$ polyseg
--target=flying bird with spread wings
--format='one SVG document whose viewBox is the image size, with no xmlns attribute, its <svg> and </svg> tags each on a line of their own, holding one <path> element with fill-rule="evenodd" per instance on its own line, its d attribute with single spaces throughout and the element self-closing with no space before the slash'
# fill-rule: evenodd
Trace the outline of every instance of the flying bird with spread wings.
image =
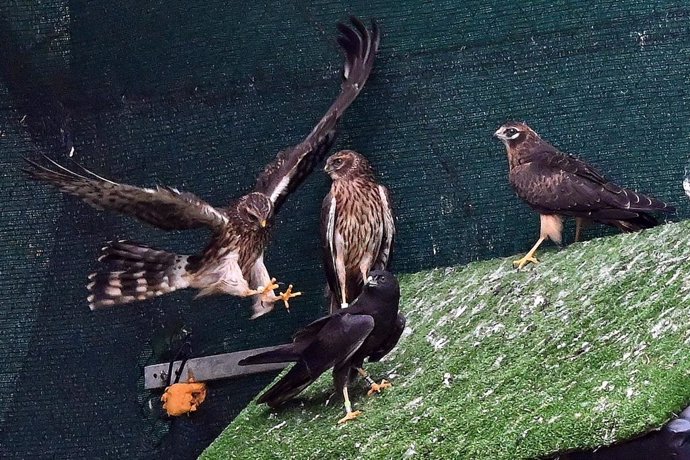
<svg viewBox="0 0 690 460">
<path fill-rule="evenodd" d="M 391 386 L 389 382 L 383 380 L 378 384 L 363 370 L 363 361 L 368 358 L 368 362 L 377 362 L 390 352 L 398 342 L 405 328 L 406 319 L 399 311 L 400 291 L 398 281 L 391 273 L 384 271 L 371 271 L 359 297 L 353 301 L 349 308 L 340 310 L 328 316 L 320 318 L 296 333 L 291 344 L 284 345 L 276 349 L 240 360 L 239 365 L 249 365 L 286 362 L 296 363 L 281 380 L 259 397 L 258 403 L 265 403 L 274 409 L 299 394 L 328 369 L 333 368 L 333 377 L 336 390 L 343 393 L 346 416 L 338 421 L 344 423 L 361 415 L 361 411 L 353 411 L 348 392 L 348 385 L 359 373 L 370 386 L 369 396 Z"/>
<path fill-rule="evenodd" d="M 323 260 L 330 292 L 331 314 L 340 308 L 344 308 L 361 293 L 363 284 L 371 270 L 385 270 L 389 262 L 395 234 L 395 222 L 391 206 L 390 195 L 386 187 L 377 183 L 372 169 L 366 158 L 354 151 L 345 150 L 336 153 L 327 159 L 325 170 L 332 180 L 331 190 L 323 200 L 321 214 L 321 231 Z"/>
<path fill-rule="evenodd" d="M 78 197 L 97 209 L 114 211 L 131 216 L 164 230 L 181 230 L 204 227 L 212 231 L 211 239 L 203 251 L 195 255 L 179 255 L 137 243 L 122 241 L 108 244 L 99 259 L 104 265 L 102 270 L 92 274 L 88 286 L 90 308 L 94 309 L 146 299 L 184 288 L 198 288 L 199 295 L 226 294 L 243 297 L 254 296 L 253 318 L 272 311 L 274 302 L 282 300 L 288 308 L 288 299 L 300 294 L 292 292 L 292 286 L 278 296 L 274 291 L 278 286 L 264 265 L 263 254 L 269 239 L 269 227 L 287 196 L 296 190 L 324 157 L 334 141 L 336 124 L 363 88 L 372 70 L 380 40 L 378 25 L 374 21 L 370 31 L 360 20 L 351 17 L 352 26 L 338 23 L 338 42 L 345 55 L 341 91 L 324 116 L 301 143 L 281 151 L 259 176 L 253 191 L 235 200 L 225 207 L 212 206 L 193 194 L 168 187 L 144 188 L 113 182 L 82 168 L 75 172 L 49 159 L 41 164 L 28 160 L 24 172 L 33 179 L 51 184 L 63 192 Z"/>
<path fill-rule="evenodd" d="M 581 229 L 587 222 L 593 221 L 616 227 L 625 232 L 632 232 L 658 225 L 656 218 L 650 213 L 655 212 L 669 213 L 675 211 L 673 207 L 661 201 L 619 186 L 605 178 L 593 167 L 577 157 L 563 153 L 545 141 L 525 123 L 511 121 L 501 126 L 494 134 L 506 146 L 509 165 L 509 180 L 517 195 L 540 215 L 540 238 L 525 256 L 513 263 L 519 270 L 529 263 L 538 263 L 535 254 L 538 248 L 545 240 L 550 239 L 560 245 L 562 240 L 563 217 L 576 217 L 576 242 L 579 238 Z"/>
</svg>

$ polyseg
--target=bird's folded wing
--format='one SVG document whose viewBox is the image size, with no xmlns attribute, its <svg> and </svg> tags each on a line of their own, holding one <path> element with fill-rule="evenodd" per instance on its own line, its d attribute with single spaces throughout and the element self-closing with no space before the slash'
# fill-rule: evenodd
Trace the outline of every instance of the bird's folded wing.
<svg viewBox="0 0 690 460">
<path fill-rule="evenodd" d="M 338 216 L 337 201 L 329 192 L 322 202 L 321 215 L 321 231 L 323 264 L 328 284 L 333 295 L 340 297 L 340 287 L 337 271 L 337 262 L 336 264 L 337 253 L 335 241 L 335 229 Z M 347 299 L 340 299 L 341 303 Z"/>
<path fill-rule="evenodd" d="M 320 345 L 336 343 L 348 349 L 352 347 L 358 348 L 374 327 L 374 319 L 369 315 L 361 314 L 355 315 L 347 313 L 343 310 L 331 315 L 320 318 L 301 329 L 293 336 L 293 342 L 300 349 L 306 348 L 303 344 L 312 344 L 316 343 Z"/>
<path fill-rule="evenodd" d="M 371 362 L 376 362 L 388 354 L 395 346 L 398 342 L 405 328 L 406 322 L 406 318 L 400 313 L 399 313 L 394 324 L 389 333 L 388 337 L 381 347 L 369 356 L 368 361 Z"/>
<path fill-rule="evenodd" d="M 339 23 L 338 29 L 342 35 L 338 38 L 338 42 L 345 53 L 345 63 L 343 71 L 343 80 L 340 93 L 326 113 L 305 139 L 299 144 L 281 151 L 273 162 L 268 165 L 257 180 L 255 191 L 263 193 L 270 197 L 274 205 L 274 213 L 278 210 L 287 196 L 299 186 L 326 154 L 335 139 L 335 126 L 344 112 L 356 98 L 364 86 L 373 67 L 380 40 L 379 29 L 374 21 L 370 32 L 361 21 L 352 17 L 352 27 Z"/>
<path fill-rule="evenodd" d="M 606 209 L 620 209 L 622 213 L 613 217 L 623 219 L 635 216 L 637 211 L 671 210 L 670 206 L 660 201 L 621 187 L 607 180 L 593 167 L 575 157 L 559 153 L 544 152 L 542 156 L 534 156 L 527 171 L 534 177 L 530 184 L 522 184 L 528 187 L 531 204 L 546 211 L 561 212 L 586 213 Z M 525 175 L 522 180 L 529 180 L 529 175 Z"/>
<path fill-rule="evenodd" d="M 63 192 L 78 197 L 95 208 L 115 211 L 132 216 L 145 222 L 165 230 L 194 228 L 206 226 L 219 231 L 229 220 L 223 211 L 215 208 L 193 194 L 166 187 L 144 188 L 114 182 L 99 176 L 81 167 L 79 174 L 46 157 L 47 166 L 27 159 L 23 172 L 33 179 L 51 184 Z"/>
<path fill-rule="evenodd" d="M 391 254 L 395 236 L 395 220 L 392 209 L 392 204 L 390 194 L 387 188 L 379 184 L 378 188 L 380 195 L 383 214 L 383 235 L 381 244 L 374 268 L 380 270 L 385 270 L 390 262 Z"/>
<path fill-rule="evenodd" d="M 347 313 L 329 316 L 331 317 L 319 331 L 312 347 L 303 353 L 310 369 L 316 369 L 321 372 L 347 360 L 359 349 L 374 328 L 374 318 L 368 315 L 354 315 Z M 310 350 L 318 350 L 318 356 L 309 358 Z"/>
<path fill-rule="evenodd" d="M 583 178 L 594 183 L 604 185 L 610 182 L 596 169 L 596 168 L 575 156 L 558 152 L 554 154 L 544 154 L 543 160 L 553 168 L 561 169 L 565 171 Z"/>
<path fill-rule="evenodd" d="M 334 315 L 330 315 L 318 319 L 309 324 L 303 328 L 297 331 L 293 336 L 293 342 L 295 343 L 308 341 L 314 339 L 325 325 L 331 320 L 333 319 Z"/>
</svg>

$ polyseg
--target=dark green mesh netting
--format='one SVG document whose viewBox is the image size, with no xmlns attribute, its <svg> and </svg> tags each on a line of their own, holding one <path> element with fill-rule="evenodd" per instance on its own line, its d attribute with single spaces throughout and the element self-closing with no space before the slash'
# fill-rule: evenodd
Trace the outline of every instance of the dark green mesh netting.
<svg viewBox="0 0 690 460">
<path fill-rule="evenodd" d="M 604 2 L 556 2 L 414 1 L 132 1 L 0 0 L 0 125 L 2 218 L 0 345 L 0 457 L 103 458 L 194 458 L 273 375 L 210 383 L 209 399 L 197 414 L 167 422 L 148 404 L 160 395 L 143 390 L 142 367 L 167 359 L 165 339 L 182 326 L 192 329 L 194 355 L 216 354 L 284 342 L 299 327 L 325 310 L 317 228 L 320 203 L 330 184 L 319 169 L 281 210 L 266 261 L 272 274 L 304 291 L 290 315 L 281 309 L 256 321 L 249 321 L 249 302 L 226 296 L 192 301 L 193 292 L 180 292 L 151 301 L 98 312 L 88 311 L 84 284 L 104 241 L 126 238 L 185 253 L 203 246 L 205 232 L 164 233 L 111 214 L 100 213 L 45 186 L 26 182 L 20 175 L 21 157 L 44 153 L 64 162 L 72 150 L 74 159 L 108 178 L 140 185 L 166 184 L 194 192 L 218 205 L 250 188 L 256 175 L 281 147 L 301 141 L 338 92 L 341 60 L 335 41 L 335 23 L 351 14 L 379 19 L 384 36 L 373 78 L 345 117 L 337 147 L 352 147 L 367 155 L 394 196 L 399 228 L 394 268 L 406 272 L 526 251 L 538 235 L 538 219 L 509 189 L 504 148 L 490 135 L 506 119 L 523 119 L 555 145 L 587 158 L 618 181 L 678 205 L 678 218 L 688 217 L 690 209 L 680 186 L 690 147 L 688 88 L 690 67 L 690 6 L 685 2 L 610 1 Z M 590 228 L 588 237 L 608 232 Z"/>
</svg>

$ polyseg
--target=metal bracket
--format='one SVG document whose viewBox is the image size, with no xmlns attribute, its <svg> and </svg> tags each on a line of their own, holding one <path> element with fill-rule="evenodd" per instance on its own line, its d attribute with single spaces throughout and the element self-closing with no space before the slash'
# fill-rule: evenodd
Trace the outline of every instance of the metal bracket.
<svg viewBox="0 0 690 460">
<path fill-rule="evenodd" d="M 278 346 L 273 346 L 209 356 L 189 359 L 185 364 L 181 381 L 186 381 L 187 372 L 191 371 L 197 381 L 207 381 L 226 378 L 230 378 L 284 369 L 289 363 L 277 363 L 242 366 L 237 365 L 239 361 L 249 356 L 278 348 Z M 144 383 L 145 389 L 165 388 L 168 378 L 167 374 L 170 362 L 146 366 L 144 370 Z M 182 361 L 175 361 L 173 367 L 173 374 L 179 370 Z"/>
</svg>

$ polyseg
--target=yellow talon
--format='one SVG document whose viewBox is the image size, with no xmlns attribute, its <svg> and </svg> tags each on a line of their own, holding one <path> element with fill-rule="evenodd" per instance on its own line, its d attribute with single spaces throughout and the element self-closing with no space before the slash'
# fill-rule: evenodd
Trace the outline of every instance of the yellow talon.
<svg viewBox="0 0 690 460">
<path fill-rule="evenodd" d="M 271 278 L 269 282 L 265 287 L 260 290 L 260 293 L 264 295 L 271 293 L 275 289 L 279 287 L 279 286 L 280 285 L 276 284 L 276 280 L 275 278 Z"/>
<path fill-rule="evenodd" d="M 345 417 L 341 418 L 338 422 L 338 424 L 343 424 L 347 422 L 355 419 L 363 414 L 362 411 L 356 410 L 358 411 L 351 411 L 347 413 Z"/>
<path fill-rule="evenodd" d="M 383 379 L 380 384 L 373 382 L 370 389 L 367 393 L 368 396 L 372 396 L 375 393 L 380 393 L 382 390 L 393 387 L 391 383 L 384 379 Z"/>
<path fill-rule="evenodd" d="M 276 283 L 276 278 L 271 278 L 265 287 L 260 286 L 256 289 L 249 289 L 246 293 L 246 295 L 259 295 L 265 297 L 271 295 L 275 289 L 280 286 Z M 266 300 L 268 299 L 263 299 Z"/>
<path fill-rule="evenodd" d="M 293 286 L 294 285 L 290 284 L 285 292 L 280 293 L 279 298 L 284 302 L 286 310 L 289 312 L 289 304 L 288 299 L 296 297 L 302 295 L 302 293 L 300 292 L 292 292 Z"/>
<path fill-rule="evenodd" d="M 519 270 L 521 269 L 528 264 L 531 263 L 535 264 L 535 265 L 539 263 L 539 261 L 536 257 L 529 255 L 527 255 L 522 258 L 518 260 L 513 261 L 513 266 Z"/>
</svg>

